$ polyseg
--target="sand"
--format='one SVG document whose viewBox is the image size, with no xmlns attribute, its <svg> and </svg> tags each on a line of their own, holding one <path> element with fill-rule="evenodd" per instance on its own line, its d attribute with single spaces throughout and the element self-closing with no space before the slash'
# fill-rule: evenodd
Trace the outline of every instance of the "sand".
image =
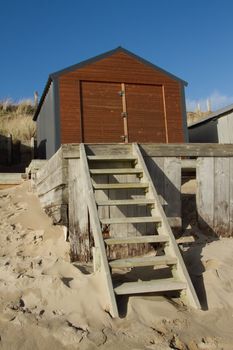
<svg viewBox="0 0 233 350">
<path fill-rule="evenodd" d="M 134 296 L 120 299 L 121 319 L 113 319 L 102 307 L 105 293 L 98 274 L 90 273 L 90 268 L 69 262 L 69 244 L 65 239 L 65 229 L 60 226 L 53 226 L 49 217 L 42 211 L 37 196 L 31 192 L 29 182 L 0 192 L 0 349 L 34 349 L 69 349 L 123 349 L 162 349 L 187 349 L 194 350 L 233 349 L 233 239 L 228 238 L 216 240 L 206 237 L 198 231 L 195 236 L 196 241 L 188 247 L 183 247 L 185 260 L 203 307 L 202 312 L 188 308 L 176 300 L 169 300 L 160 296 Z"/>
</svg>

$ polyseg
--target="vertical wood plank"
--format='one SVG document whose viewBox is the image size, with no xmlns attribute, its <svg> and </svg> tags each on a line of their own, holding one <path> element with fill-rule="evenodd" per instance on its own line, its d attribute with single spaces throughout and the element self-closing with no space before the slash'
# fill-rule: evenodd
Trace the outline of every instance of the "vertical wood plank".
<svg viewBox="0 0 233 350">
<path fill-rule="evenodd" d="M 10 134 L 8 134 L 7 139 L 7 164 L 10 165 L 12 164 L 12 135 Z"/>
<path fill-rule="evenodd" d="M 197 205 L 198 221 L 200 227 L 213 229 L 214 220 L 214 158 L 207 158 L 199 157 L 197 160 L 197 167 L 196 174 L 197 184 L 196 205 Z"/>
<path fill-rule="evenodd" d="M 146 157 L 145 160 L 150 176 L 157 192 L 159 196 L 161 205 L 163 206 L 163 210 L 165 208 L 164 185 L 164 157 Z M 155 233 L 155 226 L 153 223 L 149 223 L 145 226 L 147 227 L 147 232 L 152 234 Z"/>
<path fill-rule="evenodd" d="M 72 259 L 79 261 L 86 262 L 90 260 L 90 244 L 88 215 L 88 211 L 86 202 L 85 197 L 85 193 L 83 183 L 83 175 L 82 170 L 80 166 L 80 159 L 69 159 L 68 165 L 69 173 L 69 184 L 68 188 L 69 196 L 69 236 L 70 240 L 71 248 Z"/>
<path fill-rule="evenodd" d="M 229 188 L 230 186 L 229 191 L 230 196 L 229 203 L 229 236 L 233 237 L 233 157 L 229 158 Z"/>
<path fill-rule="evenodd" d="M 165 157 L 164 160 L 164 197 L 167 204 L 165 206 L 165 212 L 167 217 L 176 218 L 180 219 L 180 225 L 181 223 L 181 216 L 182 218 L 181 211 L 181 160 L 177 158 L 173 157 Z"/>
<path fill-rule="evenodd" d="M 111 237 L 126 237 L 127 235 L 127 224 L 112 224 L 110 234 L 111 232 Z M 128 255 L 128 246 L 126 245 L 121 245 L 120 248 L 116 249 L 117 248 L 113 246 L 109 248 L 110 250 L 110 254 L 111 258 L 119 258 L 123 256 L 125 256 L 124 257 Z M 110 206 L 110 216 L 111 218 L 122 217 L 126 217 L 127 215 L 127 207 Z M 126 191 L 124 190 L 110 190 L 109 193 L 109 198 L 115 200 L 120 199 L 124 199 L 126 196 Z M 109 177 L 109 182 L 112 183 L 122 183 L 127 181 L 127 176 L 125 175 L 115 175 Z"/>
<path fill-rule="evenodd" d="M 229 143 L 232 144 L 233 142 L 233 132 L 232 134 L 233 126 L 233 112 L 232 112 L 227 116 L 228 120 L 228 131 Z M 225 141 L 224 143 L 226 143 Z"/>
<path fill-rule="evenodd" d="M 153 183 L 159 196 L 160 196 L 161 205 L 164 206 L 165 202 L 164 195 L 164 161 L 165 157 L 146 157 L 145 160 L 147 167 L 151 177 Z"/>
<path fill-rule="evenodd" d="M 214 229 L 215 233 L 219 236 L 227 236 L 229 232 L 230 217 L 229 213 L 230 199 L 230 175 L 229 158 L 219 157 L 215 159 L 214 174 L 215 177 L 214 182 Z"/>
</svg>

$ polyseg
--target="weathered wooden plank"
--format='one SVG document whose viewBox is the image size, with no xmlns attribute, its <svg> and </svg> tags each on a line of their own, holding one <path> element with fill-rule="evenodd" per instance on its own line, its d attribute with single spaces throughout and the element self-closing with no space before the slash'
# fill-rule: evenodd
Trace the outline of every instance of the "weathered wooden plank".
<svg viewBox="0 0 233 350">
<path fill-rule="evenodd" d="M 216 158 L 199 158 L 197 165 L 197 199 L 198 221 L 200 225 L 214 235 L 221 236 L 230 236 L 231 218 L 231 193 L 230 166 L 232 159 L 224 157 L 218 157 Z"/>
<path fill-rule="evenodd" d="M 106 143 L 108 144 L 86 144 L 87 155 L 88 154 L 89 155 L 93 154 L 98 155 L 105 155 L 107 154 L 112 156 L 121 154 L 128 155 L 130 154 L 132 149 L 132 145 L 130 144 L 120 144 L 122 143 L 116 144 L 117 143 L 112 144 Z"/>
<path fill-rule="evenodd" d="M 143 156 L 156 157 L 156 156 L 165 157 L 224 157 L 233 157 L 233 144 L 216 144 L 210 143 L 212 144 L 196 143 L 192 143 L 188 144 L 139 144 L 142 151 Z"/>
<path fill-rule="evenodd" d="M 225 116 L 222 118 L 218 118 L 217 126 L 218 142 L 221 144 L 226 144 L 230 143 L 230 135 L 233 133 L 229 130 L 233 130 L 228 127 L 230 127 L 229 122 L 229 116 Z"/>
<path fill-rule="evenodd" d="M 83 144 L 80 145 L 81 159 L 81 170 L 83 178 L 83 186 L 82 186 L 86 196 L 87 204 L 90 215 L 90 222 L 94 238 L 96 251 L 99 251 L 100 261 L 100 273 L 102 274 L 107 294 L 106 309 L 111 313 L 113 317 L 118 317 L 118 310 L 115 297 L 108 263 L 102 233 L 101 227 L 98 215 L 98 211 L 96 206 L 94 194 L 90 176 L 88 164 L 86 156 L 85 149 Z"/>
<path fill-rule="evenodd" d="M 104 175 L 109 174 L 109 175 L 116 174 L 126 174 L 124 175 L 131 174 L 140 174 L 142 173 L 142 169 L 128 168 L 118 168 L 112 169 L 106 168 L 108 169 L 90 169 L 91 176 L 92 175 L 100 174 Z"/>
<path fill-rule="evenodd" d="M 101 222 L 104 224 L 113 224 L 130 223 L 143 223 L 150 222 L 159 223 L 160 221 L 160 217 L 155 216 L 151 217 L 147 216 L 149 217 L 127 217 L 117 218 L 101 219 Z"/>
<path fill-rule="evenodd" d="M 120 249 L 116 249 L 113 247 L 108 247 L 108 258 L 113 259 L 115 259 L 122 256 L 127 256 L 128 254 L 128 246 L 121 246 Z M 119 233 L 123 236 L 127 236 L 127 224 L 123 223 L 118 225 L 112 224 L 110 226 L 110 237 L 116 237 L 120 234 Z M 109 216 L 111 219 L 115 217 L 124 218 L 126 217 L 128 212 L 128 208 L 126 207 L 111 206 L 109 209 L 110 216 Z M 112 200 L 118 200 L 123 198 L 127 198 L 127 190 L 123 189 L 118 189 L 117 191 L 115 190 L 110 190 L 109 193 L 109 198 Z M 128 177 L 125 175 L 116 175 L 112 176 L 109 176 L 109 182 L 114 183 L 112 182 L 118 183 L 123 182 L 127 182 Z M 124 164 L 120 163 L 119 166 L 124 168 Z"/>
<path fill-rule="evenodd" d="M 205 228 L 213 229 L 214 219 L 214 158 L 207 158 L 199 157 L 197 160 L 197 171 L 196 175 L 197 183 L 197 190 L 196 199 L 198 218 L 198 222 L 201 227 Z"/>
<path fill-rule="evenodd" d="M 18 173 L 0 173 L 0 184 L 19 184 L 23 182 L 23 180 L 22 175 L 24 174 Z"/>
<path fill-rule="evenodd" d="M 146 157 L 144 160 L 146 164 L 149 173 L 154 186 L 155 186 L 160 202 L 163 207 L 164 208 L 167 203 L 165 197 L 165 187 L 164 189 L 165 184 L 164 179 L 165 181 L 164 168 L 164 159 L 166 158 L 160 157 Z M 154 234 L 154 228 L 151 224 L 147 224 L 147 232 L 153 232 Z"/>
<path fill-rule="evenodd" d="M 132 294 L 136 294 L 154 292 L 160 292 L 169 291 L 182 290 L 187 288 L 186 283 L 178 281 L 172 278 L 167 278 L 169 279 L 161 279 L 150 281 L 128 282 L 123 283 L 115 288 L 114 289 L 115 293 L 118 295 Z"/>
<path fill-rule="evenodd" d="M 37 179 L 38 183 L 42 182 L 44 180 L 59 168 L 62 168 L 67 167 L 67 160 L 63 158 L 62 152 L 62 148 L 60 148 L 49 160 L 42 168 L 37 171 Z"/>
<path fill-rule="evenodd" d="M 145 162 L 154 186 L 155 186 L 157 192 L 160 197 L 160 201 L 161 205 L 164 205 L 165 200 L 164 189 L 164 159 L 166 158 L 160 157 L 147 157 L 146 159 L 145 157 Z"/>
<path fill-rule="evenodd" d="M 105 243 L 108 245 L 130 244 L 153 243 L 163 243 L 168 242 L 169 239 L 168 236 L 164 235 L 146 235 L 142 236 L 138 236 L 124 237 L 120 236 L 116 238 L 113 238 L 105 239 Z"/>
<path fill-rule="evenodd" d="M 229 158 L 229 188 L 229 198 L 230 196 L 229 203 L 229 236 L 233 237 L 233 157 L 231 158 Z"/>
<path fill-rule="evenodd" d="M 196 159 L 181 159 L 181 168 L 185 170 L 192 170 L 190 169 L 195 170 L 196 168 Z"/>
<path fill-rule="evenodd" d="M 97 204 L 99 206 L 116 206 L 137 205 L 154 205 L 154 200 L 152 199 L 117 199 L 115 200 L 111 200 L 99 201 L 98 199 Z M 133 216 L 132 214 L 131 216 Z"/>
<path fill-rule="evenodd" d="M 120 155 L 118 154 L 116 155 L 105 154 L 101 155 L 89 155 L 88 158 L 89 161 L 103 161 L 108 162 L 117 161 L 121 162 L 136 161 L 136 158 L 131 156 L 131 155 L 124 154 Z M 107 153 L 107 148 L 106 151 Z"/>
<path fill-rule="evenodd" d="M 106 190 L 101 191 L 100 189 L 99 191 L 95 191 L 95 197 L 96 201 L 101 200 L 108 200 L 110 191 Z M 99 217 L 100 219 L 103 218 L 109 218 L 110 214 L 110 209 L 107 205 L 106 207 L 99 207 L 97 208 Z M 108 183 L 109 181 L 109 176 L 107 175 L 97 175 L 99 176 L 94 176 L 94 179 L 96 183 Z M 107 225 L 103 225 L 105 226 L 102 226 L 103 237 L 106 238 L 108 238 L 111 234 L 112 236 L 111 228 Z M 101 165 L 97 164 L 98 167 Z M 93 257 L 94 259 L 94 254 Z"/>
<path fill-rule="evenodd" d="M 37 171 L 46 165 L 47 162 L 48 164 L 48 160 L 42 159 L 32 159 L 30 163 L 26 169 L 26 173 L 30 173 L 32 171 Z"/>
<path fill-rule="evenodd" d="M 233 157 L 233 144 L 214 144 L 212 143 L 208 144 L 201 143 L 177 144 L 155 144 L 157 143 L 149 144 L 145 144 L 141 143 L 140 147 L 144 156 L 155 157 L 224 157 Z M 88 146 L 94 154 L 97 150 L 101 154 L 105 154 L 107 150 L 111 154 L 124 154 L 130 151 L 131 144 L 123 145 L 125 144 L 93 144 Z M 79 144 L 66 144 L 62 145 L 63 152 L 63 158 L 79 158 Z"/>
<path fill-rule="evenodd" d="M 56 205 L 46 206 L 44 209 L 47 215 L 51 217 L 54 225 L 62 225 L 67 226 L 68 224 L 68 216 L 67 214 L 68 210 L 68 206 L 64 204 L 59 204 L 61 205 Z"/>
<path fill-rule="evenodd" d="M 156 208 L 151 210 L 153 216 L 155 211 L 157 216 L 158 214 L 161 219 L 161 226 L 157 227 L 158 234 L 167 234 L 169 237 L 169 244 L 164 249 L 165 255 L 177 256 L 177 266 L 175 270 L 172 270 L 173 277 L 177 276 L 181 281 L 185 281 L 187 285 L 186 295 L 188 300 L 189 304 L 196 308 L 200 308 L 200 304 L 195 291 L 183 260 L 170 227 L 166 216 L 159 201 L 159 197 L 150 177 L 150 175 L 139 148 L 137 144 L 133 144 L 134 152 L 138 157 L 138 165 L 142 167 L 144 171 L 145 180 L 146 179 L 150 185 L 149 189 L 149 193 L 154 197 L 157 204 Z"/>
<path fill-rule="evenodd" d="M 47 206 L 64 204 L 68 204 L 68 189 L 67 185 L 59 187 L 58 187 L 44 194 L 38 195 L 39 198 L 43 208 Z"/>
<path fill-rule="evenodd" d="M 179 158 L 166 157 L 164 160 L 164 197 L 167 203 L 167 204 L 164 208 L 167 217 L 172 218 L 181 218 L 181 162 Z M 182 227 L 182 220 L 179 221 Z"/>
<path fill-rule="evenodd" d="M 80 163 L 80 159 L 69 159 L 69 184 L 68 188 L 69 194 L 69 234 L 71 246 L 72 258 L 73 261 L 77 260 L 82 262 L 86 262 L 90 260 L 91 247 L 89 233 L 88 212 L 86 200 L 86 196 L 84 184 L 85 179 Z"/>
<path fill-rule="evenodd" d="M 93 186 L 95 190 L 100 190 L 123 189 L 145 189 L 149 186 L 148 185 L 147 183 L 115 183 L 101 184 L 97 184 L 93 183 Z"/>
<path fill-rule="evenodd" d="M 66 159 L 80 158 L 79 143 L 71 143 L 67 144 L 62 144 L 61 147 L 62 156 L 65 160 Z"/>
<path fill-rule="evenodd" d="M 229 183 L 230 183 L 229 179 L 230 173 L 229 162 L 229 158 L 220 157 L 222 158 L 215 158 L 214 175 L 215 176 L 214 181 L 214 226 L 213 228 L 215 233 L 219 236 L 228 236 L 229 232 L 230 217 L 229 212 L 230 197 L 229 196 L 230 192 Z"/>
<path fill-rule="evenodd" d="M 67 167 L 61 168 L 63 167 L 60 167 L 55 170 L 55 171 L 50 173 L 47 177 L 38 183 L 38 180 L 37 183 L 37 192 L 39 195 L 44 194 L 60 186 L 67 185 L 68 179 L 68 169 Z"/>
<path fill-rule="evenodd" d="M 124 259 L 120 259 L 114 260 L 109 262 L 109 265 L 113 268 L 141 267 L 144 266 L 155 266 L 168 265 L 172 265 L 176 264 L 177 260 L 176 257 L 172 257 L 167 255 L 165 256 L 158 256 L 138 257 Z"/>
</svg>

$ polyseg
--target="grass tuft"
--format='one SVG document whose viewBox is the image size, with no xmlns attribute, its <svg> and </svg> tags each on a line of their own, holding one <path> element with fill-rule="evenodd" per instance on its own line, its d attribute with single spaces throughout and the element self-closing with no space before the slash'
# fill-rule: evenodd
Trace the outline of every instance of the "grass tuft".
<svg viewBox="0 0 233 350">
<path fill-rule="evenodd" d="M 0 102 L 0 135 L 6 136 L 10 134 L 12 135 L 13 142 L 28 140 L 35 136 L 36 130 L 36 123 L 32 119 L 35 111 L 35 107 L 31 99 L 26 99 L 22 100 L 17 103 L 13 103 L 11 99 L 7 99 Z"/>
</svg>

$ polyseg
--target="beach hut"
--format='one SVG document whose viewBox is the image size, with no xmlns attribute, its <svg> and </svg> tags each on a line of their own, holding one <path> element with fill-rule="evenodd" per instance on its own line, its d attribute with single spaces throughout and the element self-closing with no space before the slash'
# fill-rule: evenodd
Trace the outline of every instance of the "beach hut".
<svg viewBox="0 0 233 350">
<path fill-rule="evenodd" d="M 189 142 L 207 143 L 211 143 L 232 144 L 233 142 L 233 104 L 228 106 L 218 110 L 212 113 L 208 116 L 197 121 L 189 125 L 188 129 L 189 131 Z"/>
<path fill-rule="evenodd" d="M 187 141 L 186 112 L 184 98 L 184 86 L 188 84 L 181 79 L 147 61 L 127 50 L 121 47 L 54 73 L 50 75 L 34 116 L 37 123 L 37 139 L 39 158 L 50 158 L 62 144 L 71 143 L 120 143 L 124 142 L 157 143 L 181 143 Z"/>
</svg>

